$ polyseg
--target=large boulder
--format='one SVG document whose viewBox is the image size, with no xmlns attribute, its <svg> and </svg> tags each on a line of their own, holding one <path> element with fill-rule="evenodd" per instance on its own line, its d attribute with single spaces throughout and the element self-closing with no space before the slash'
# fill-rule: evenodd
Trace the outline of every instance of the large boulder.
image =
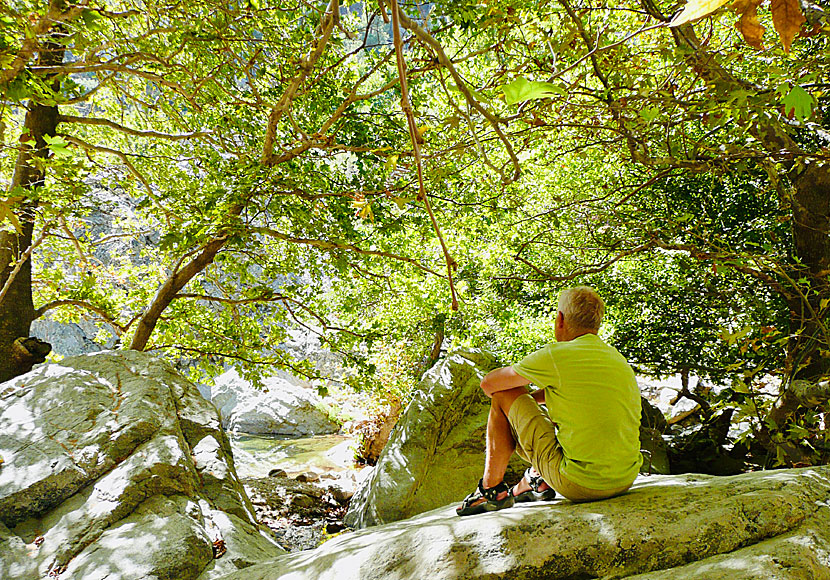
<svg viewBox="0 0 830 580">
<path fill-rule="evenodd" d="M 600 502 L 577 504 L 564 500 L 534 504 L 520 504 L 502 511 L 462 518 L 456 516 L 452 504 L 407 520 L 341 535 L 312 551 L 287 555 L 226 576 L 223 580 L 382 580 L 531 579 L 616 578 L 632 576 L 643 579 L 801 580 L 830 578 L 830 466 L 794 470 L 762 472 L 726 477 L 694 475 L 642 476 L 627 494 Z"/>
<path fill-rule="evenodd" d="M 223 425 L 228 430 L 254 434 L 264 434 L 290 436 L 304 436 L 333 433 L 339 431 L 339 425 L 326 410 L 325 406 L 312 390 L 301 385 L 282 374 L 265 379 L 263 389 L 257 389 L 247 381 L 241 378 L 235 370 L 230 370 L 217 377 L 211 392 L 212 402 L 219 409 Z"/>
<path fill-rule="evenodd" d="M 222 429 L 216 409 L 166 363 L 137 351 L 118 351 L 68 358 L 58 364 L 45 364 L 0 386 L 0 578 L 37 579 L 46 577 L 95 579 L 210 579 L 284 552 L 267 529 L 257 524 L 251 504 L 236 475 L 228 439 Z"/>
<path fill-rule="evenodd" d="M 486 426 L 490 402 L 480 389 L 480 380 L 497 365 L 492 356 L 478 350 L 458 350 L 450 353 L 425 374 L 400 418 L 372 473 L 355 493 L 344 521 L 351 527 L 365 527 L 400 520 L 464 498 L 476 485 L 483 471 Z M 505 479 L 516 482 L 527 465 L 514 456 Z"/>
<path fill-rule="evenodd" d="M 474 349 L 453 351 L 427 372 L 415 390 L 411 401 L 399 420 L 370 477 L 364 480 L 353 498 L 344 521 L 349 526 L 359 528 L 395 521 L 453 502 L 460 502 L 477 484 L 483 470 L 486 425 L 491 401 L 480 390 L 480 381 L 487 372 L 497 366 L 494 357 L 484 352 Z M 667 424 L 661 412 L 643 399 L 643 411 L 641 421 L 641 445 L 647 452 L 642 471 L 669 474 L 666 444 L 661 436 Z M 513 456 L 504 481 L 517 482 L 527 465 L 519 457 Z"/>
</svg>

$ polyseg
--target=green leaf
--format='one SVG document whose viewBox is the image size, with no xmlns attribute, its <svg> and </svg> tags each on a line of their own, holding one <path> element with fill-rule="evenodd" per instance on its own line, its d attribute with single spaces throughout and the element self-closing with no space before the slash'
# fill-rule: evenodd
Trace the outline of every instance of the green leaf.
<svg viewBox="0 0 830 580">
<path fill-rule="evenodd" d="M 797 439 L 802 439 L 808 437 L 809 433 L 804 427 L 797 425 L 790 425 L 789 432 L 791 437 Z"/>
<path fill-rule="evenodd" d="M 790 91 L 782 100 L 784 107 L 784 113 L 789 117 L 795 116 L 798 120 L 802 121 L 811 115 L 814 104 L 813 96 L 806 91 L 800 86 L 796 85 Z"/>
<path fill-rule="evenodd" d="M 537 100 L 564 94 L 564 90 L 560 87 L 552 83 L 537 81 L 529 81 L 523 77 L 519 77 L 512 82 L 502 87 L 505 97 L 505 101 L 507 105 L 512 105 L 522 101 L 533 100 Z"/>
<path fill-rule="evenodd" d="M 31 95 L 31 85 L 19 76 L 8 83 L 5 88 L 4 93 L 5 98 L 7 98 L 12 101 L 21 102 L 26 99 Z"/>
<path fill-rule="evenodd" d="M 99 31 L 103 29 L 103 18 L 97 10 L 87 9 L 82 11 L 81 16 L 87 28 L 92 31 Z"/>
<path fill-rule="evenodd" d="M 639 111 L 640 116 L 648 123 L 652 122 L 655 119 L 659 116 L 660 112 L 659 108 L 655 107 L 645 107 Z"/>
<path fill-rule="evenodd" d="M 52 137 L 47 135 L 44 138 L 48 145 L 50 150 L 54 153 L 56 157 L 72 157 L 72 152 L 67 148 L 68 142 L 59 136 Z"/>
</svg>

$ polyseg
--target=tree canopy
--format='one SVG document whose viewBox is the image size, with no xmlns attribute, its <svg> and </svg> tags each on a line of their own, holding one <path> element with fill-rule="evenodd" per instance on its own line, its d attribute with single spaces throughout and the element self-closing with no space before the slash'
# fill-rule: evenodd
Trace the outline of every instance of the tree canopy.
<svg viewBox="0 0 830 580">
<path fill-rule="evenodd" d="M 22 373 L 46 354 L 29 336 L 30 323 L 45 314 L 65 320 L 92 316 L 121 347 L 152 351 L 189 363 L 194 376 L 213 374 L 229 363 L 254 379 L 276 366 L 314 377 L 314 367 L 279 348 L 294 327 L 306 328 L 355 367 L 354 384 L 370 383 L 392 347 L 407 350 L 414 374 L 434 359 L 444 339 L 486 347 L 509 361 L 550 339 L 557 290 L 576 283 L 594 284 L 609 300 L 608 338 L 643 372 L 661 375 L 684 371 L 739 387 L 741 412 L 767 431 L 806 428 L 778 458 L 801 462 L 804 450 L 829 443 L 817 434 L 827 398 L 811 402 L 812 415 L 785 398 L 790 380 L 825 378 L 830 368 L 830 195 L 827 12 L 796 0 L 673 3 L 650 0 L 540 3 L 509 0 L 423 3 L 196 1 L 183 2 L 12 0 L 0 8 L 0 174 L 6 193 L 0 201 L 0 381 Z M 756 393 L 771 373 L 785 385 L 775 400 Z M 763 422 L 777 400 L 793 407 L 773 425 Z"/>
</svg>

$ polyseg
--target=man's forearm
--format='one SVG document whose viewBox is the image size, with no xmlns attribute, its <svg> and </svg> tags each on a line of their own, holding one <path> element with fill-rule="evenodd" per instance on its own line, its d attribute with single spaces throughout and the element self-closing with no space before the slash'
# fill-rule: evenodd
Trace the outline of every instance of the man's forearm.
<svg viewBox="0 0 830 580">
<path fill-rule="evenodd" d="M 484 377 L 481 382 L 481 388 L 489 398 L 496 392 L 529 385 L 530 381 L 519 375 L 509 366 L 493 370 Z"/>
<path fill-rule="evenodd" d="M 544 404 L 545 402 L 545 393 L 544 389 L 539 389 L 530 393 L 531 395 L 538 404 Z"/>
</svg>

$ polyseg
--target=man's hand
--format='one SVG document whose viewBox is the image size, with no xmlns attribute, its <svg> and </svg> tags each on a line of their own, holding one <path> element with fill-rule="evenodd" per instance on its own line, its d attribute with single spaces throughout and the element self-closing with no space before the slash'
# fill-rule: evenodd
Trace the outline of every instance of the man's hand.
<svg viewBox="0 0 830 580">
<path fill-rule="evenodd" d="M 492 371 L 485 376 L 481 382 L 481 388 L 488 397 L 492 398 L 494 393 L 528 385 L 530 381 L 515 372 L 511 366 L 507 366 Z"/>
</svg>

